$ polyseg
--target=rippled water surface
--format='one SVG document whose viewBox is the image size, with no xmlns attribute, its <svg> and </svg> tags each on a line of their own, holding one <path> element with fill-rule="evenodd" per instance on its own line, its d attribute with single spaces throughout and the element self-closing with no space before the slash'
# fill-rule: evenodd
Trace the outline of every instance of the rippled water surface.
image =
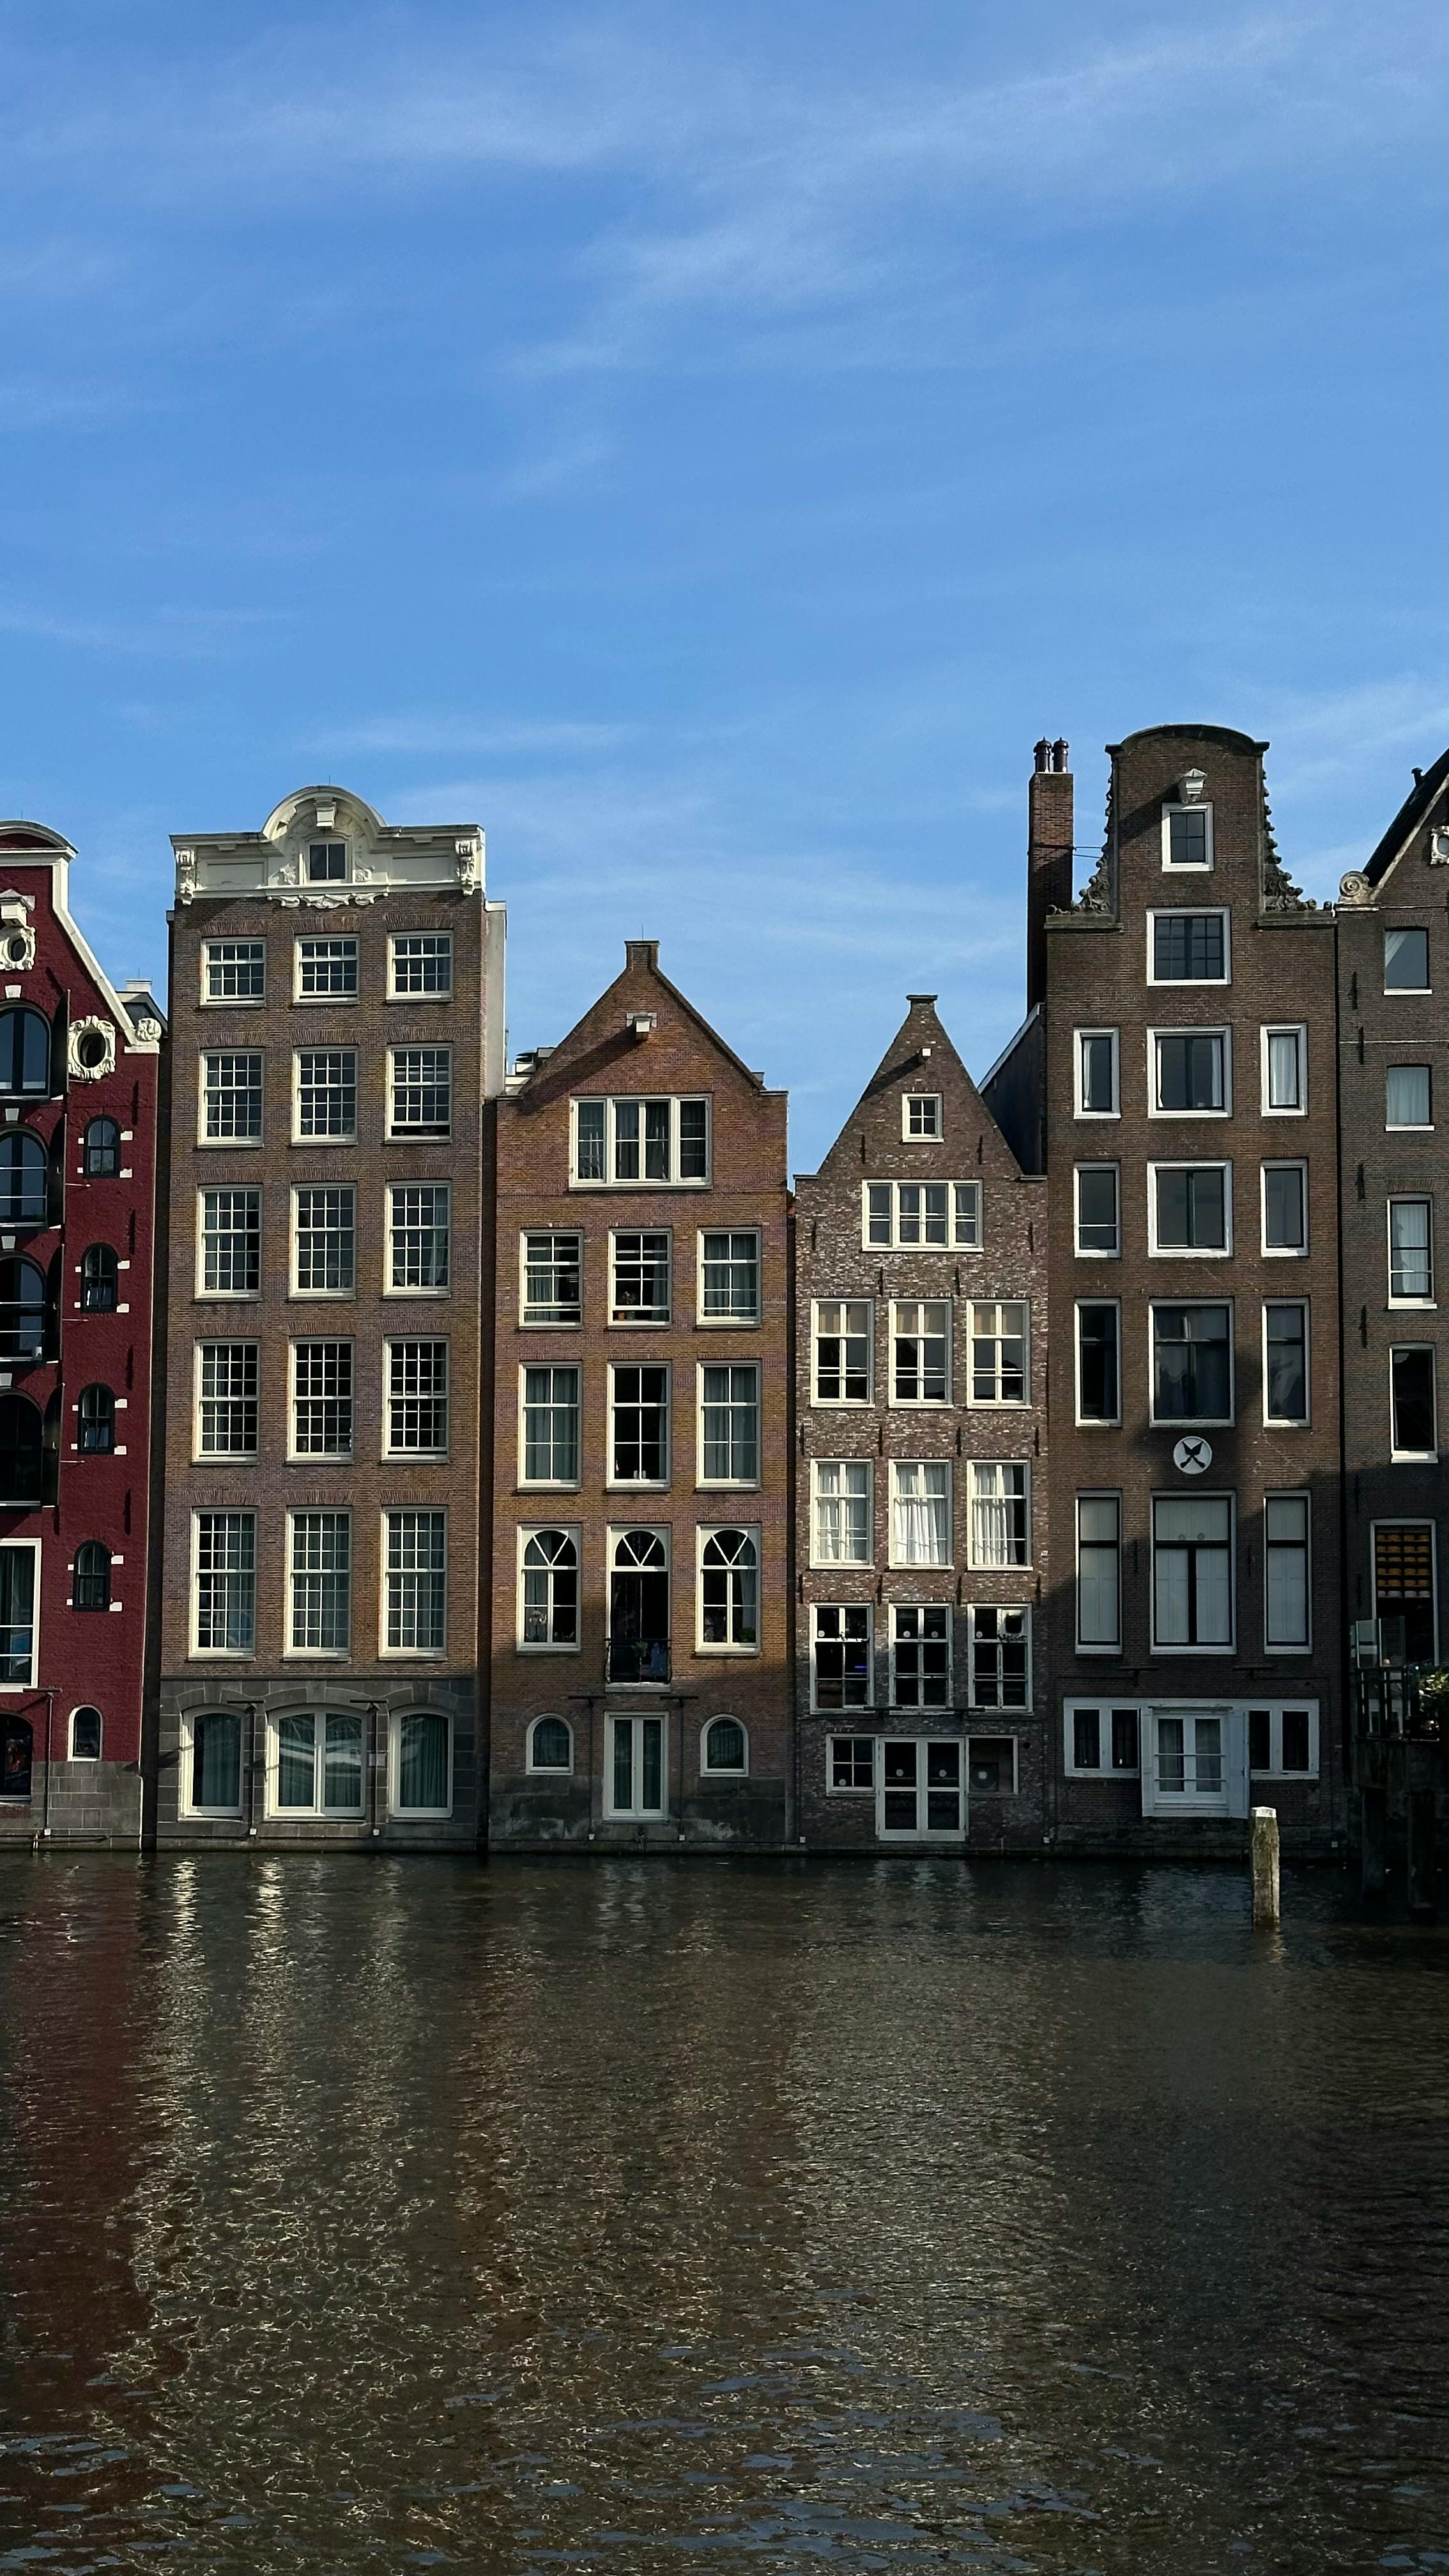
<svg viewBox="0 0 1449 2576">
<path fill-rule="evenodd" d="M 1449 2568 L 1449 1935 L 1360 1922 L 1336 1879 L 1288 1879 L 1283 1936 L 1252 1934 L 1237 1876 L 915 1864 L 802 1869 L 207 1858 L 158 1863 L 18 1857 L 0 1861 L 0 2019 L 6 2162 L 0 2209 L 0 2568 L 245 2570 L 860 2569 L 1296 2571 Z"/>
</svg>

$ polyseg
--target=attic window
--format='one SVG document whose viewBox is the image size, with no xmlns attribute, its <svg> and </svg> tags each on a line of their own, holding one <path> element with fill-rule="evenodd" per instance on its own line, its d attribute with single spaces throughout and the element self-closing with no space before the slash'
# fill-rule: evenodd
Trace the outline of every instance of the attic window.
<svg viewBox="0 0 1449 2576">
<path fill-rule="evenodd" d="M 903 1137 L 908 1140 L 939 1140 L 943 1132 L 941 1095 L 932 1094 L 905 1094 L 903 1098 Z"/>
<path fill-rule="evenodd" d="M 309 844 L 307 860 L 307 876 L 310 883 L 345 882 L 347 875 L 347 850 L 345 842 L 328 840 Z"/>
</svg>

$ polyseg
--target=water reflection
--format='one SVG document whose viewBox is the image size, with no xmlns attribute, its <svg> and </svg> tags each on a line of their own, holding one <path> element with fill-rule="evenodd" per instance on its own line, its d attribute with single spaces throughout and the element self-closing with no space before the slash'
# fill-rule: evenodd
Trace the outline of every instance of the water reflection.
<svg viewBox="0 0 1449 2576">
<path fill-rule="evenodd" d="M 13 1857 L 0 1864 L 8 2182 L 0 2217 L 5 2303 L 0 2565 L 136 2569 L 175 2547 L 198 2569 L 678 2567 L 1192 2570 L 1430 2567 L 1449 2549 L 1445 2421 L 1448 1942 L 1352 1921 L 1334 1881 L 1292 1881 L 1282 1936 L 1253 1935 L 1237 1879 L 1213 1873 L 996 1869 L 904 1861 L 839 1871 L 197 1857 L 147 1865 Z"/>
</svg>

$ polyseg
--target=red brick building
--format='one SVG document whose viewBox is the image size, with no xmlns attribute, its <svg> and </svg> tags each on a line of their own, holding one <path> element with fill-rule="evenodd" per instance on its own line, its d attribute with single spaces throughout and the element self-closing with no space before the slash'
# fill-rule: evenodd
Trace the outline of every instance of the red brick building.
<svg viewBox="0 0 1449 2576">
<path fill-rule="evenodd" d="M 785 1098 L 746 1066 L 659 970 L 656 942 L 629 940 L 622 974 L 560 1044 L 521 1058 L 497 1115 L 489 1836 L 494 1846 L 779 1849 L 789 1828 L 791 1426 Z"/>
<path fill-rule="evenodd" d="M 796 1475 L 796 1692 L 800 1782 L 798 1839 L 814 1848 L 868 1850 L 928 1845 L 1041 1848 L 1042 1710 L 1050 1698 L 1033 1651 L 1049 1570 L 1045 1440 L 1047 1382 L 1045 1186 L 1024 1175 L 938 1018 L 933 995 L 911 995 L 909 1014 L 817 1174 L 797 1177 L 795 1209 Z"/>
<path fill-rule="evenodd" d="M 139 1844 L 142 1826 L 142 1732 L 147 1624 L 153 1241 L 161 1015 L 144 984 L 117 990 L 92 954 L 68 906 L 72 846 L 41 825 L 0 823 L 0 1729 L 0 1839 Z"/>
</svg>

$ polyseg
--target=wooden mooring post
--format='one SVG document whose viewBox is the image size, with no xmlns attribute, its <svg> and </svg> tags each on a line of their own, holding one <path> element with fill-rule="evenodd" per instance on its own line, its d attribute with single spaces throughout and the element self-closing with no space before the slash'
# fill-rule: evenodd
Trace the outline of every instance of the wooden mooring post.
<svg viewBox="0 0 1449 2576">
<path fill-rule="evenodd" d="M 1276 1810 L 1269 1807 L 1254 1807 L 1251 1811 L 1251 1839 L 1252 1919 L 1254 1926 L 1277 1926 L 1280 1920 L 1279 1828 Z"/>
</svg>

